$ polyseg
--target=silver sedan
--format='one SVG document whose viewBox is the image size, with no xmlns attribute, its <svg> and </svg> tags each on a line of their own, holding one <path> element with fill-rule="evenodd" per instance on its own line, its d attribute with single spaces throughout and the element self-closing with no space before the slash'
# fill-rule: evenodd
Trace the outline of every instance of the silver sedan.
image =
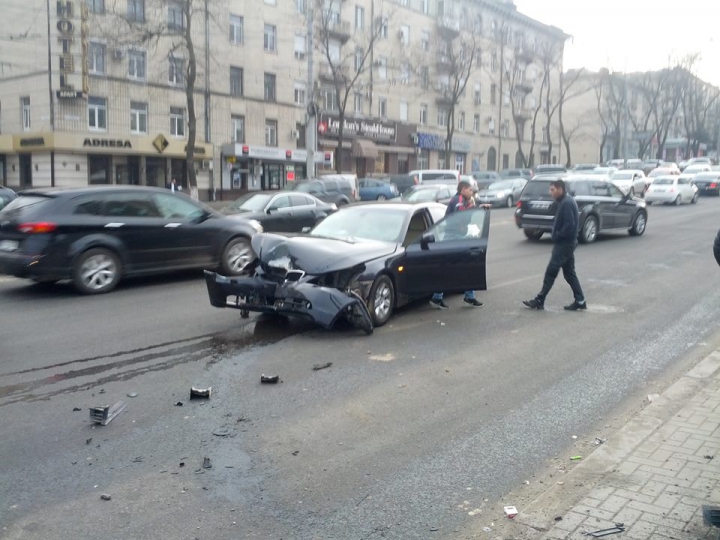
<svg viewBox="0 0 720 540">
<path fill-rule="evenodd" d="M 478 201 L 483 204 L 489 204 L 500 207 L 513 207 L 516 201 L 518 201 L 527 180 L 520 178 L 516 178 L 495 182 L 491 184 L 485 189 L 480 190 L 477 195 Z"/>
</svg>

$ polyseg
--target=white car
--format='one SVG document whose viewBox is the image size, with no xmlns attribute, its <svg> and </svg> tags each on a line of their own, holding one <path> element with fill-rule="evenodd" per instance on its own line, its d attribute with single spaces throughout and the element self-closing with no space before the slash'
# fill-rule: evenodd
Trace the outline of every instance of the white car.
<svg viewBox="0 0 720 540">
<path fill-rule="evenodd" d="M 680 178 L 684 178 L 692 180 L 697 174 L 705 172 L 710 172 L 712 169 L 711 165 L 707 164 L 694 164 L 686 167 L 681 173 Z"/>
<path fill-rule="evenodd" d="M 611 182 L 619 188 L 626 194 L 642 196 L 644 194 L 648 184 L 646 176 L 642 170 L 621 170 L 612 175 Z"/>
<path fill-rule="evenodd" d="M 609 179 L 617 172 L 620 170 L 615 167 L 597 167 L 590 171 L 583 171 L 583 174 L 587 174 L 599 176 Z"/>
<path fill-rule="evenodd" d="M 678 206 L 684 203 L 689 203 L 696 204 L 699 197 L 699 190 L 690 180 L 681 176 L 672 175 L 668 176 L 657 177 L 647 190 L 645 196 L 645 200 L 647 204 L 660 203 L 664 204 L 671 203 Z"/>
</svg>

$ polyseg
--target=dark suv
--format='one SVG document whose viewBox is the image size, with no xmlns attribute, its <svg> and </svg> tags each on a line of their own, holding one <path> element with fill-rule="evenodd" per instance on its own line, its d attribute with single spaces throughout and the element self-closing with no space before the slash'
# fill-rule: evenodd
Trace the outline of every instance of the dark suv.
<svg viewBox="0 0 720 540">
<path fill-rule="evenodd" d="M 0 212 L 0 274 L 8 274 L 44 283 L 51 283 L 70 278 L 78 291 L 87 294 L 105 293 L 113 289 L 122 277 L 192 268 L 217 268 L 224 274 L 238 275 L 254 257 L 250 243 L 251 236 L 263 229 L 257 222 L 224 216 L 186 196 L 163 189 L 113 186 L 72 189 L 37 189 L 22 192 Z"/>
<path fill-rule="evenodd" d="M 315 179 L 294 184 L 291 189 L 297 191 L 307 193 L 326 203 L 332 203 L 339 207 L 359 200 L 359 195 L 356 184 L 357 180 L 353 182 L 349 179 L 337 178 L 331 179 Z"/>
<path fill-rule="evenodd" d="M 642 199 L 623 194 L 612 182 L 587 178 L 565 179 L 568 193 L 574 197 L 580 210 L 580 220 L 578 238 L 581 243 L 589 243 L 595 240 L 599 232 L 614 229 L 625 229 L 633 236 L 641 236 L 645 231 L 647 220 L 646 204 Z M 557 204 L 550 195 L 549 190 L 551 178 L 541 178 L 528 181 L 520 197 L 515 214 L 515 220 L 518 227 L 522 229 L 528 239 L 539 240 L 543 234 L 552 230 Z"/>
</svg>

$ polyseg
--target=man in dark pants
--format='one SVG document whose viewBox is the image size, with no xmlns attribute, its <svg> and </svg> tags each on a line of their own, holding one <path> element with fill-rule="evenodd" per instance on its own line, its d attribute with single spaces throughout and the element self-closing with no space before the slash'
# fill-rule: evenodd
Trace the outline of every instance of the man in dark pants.
<svg viewBox="0 0 720 540">
<path fill-rule="evenodd" d="M 573 197 L 567 194 L 564 180 L 554 180 L 550 186 L 550 193 L 558 205 L 552 232 L 552 239 L 554 244 L 551 259 L 546 270 L 542 289 L 534 299 L 522 303 L 529 308 L 543 310 L 545 299 L 552 287 L 561 268 L 564 277 L 572 289 L 575 301 L 563 309 L 570 311 L 585 310 L 587 306 L 585 298 L 575 270 L 574 252 L 577 244 L 577 238 L 579 223 L 579 212 L 578 207 Z"/>
</svg>

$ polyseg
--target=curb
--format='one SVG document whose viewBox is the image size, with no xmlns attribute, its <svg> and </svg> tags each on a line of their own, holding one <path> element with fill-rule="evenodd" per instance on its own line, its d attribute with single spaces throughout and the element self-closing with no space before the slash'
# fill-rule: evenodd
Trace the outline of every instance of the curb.
<svg viewBox="0 0 720 540">
<path fill-rule="evenodd" d="M 674 417 L 704 386 L 708 380 L 717 374 L 720 369 L 720 348 L 707 356 L 668 388 L 664 392 L 584 460 L 567 474 L 563 485 L 554 485 L 545 491 L 533 501 L 514 519 L 512 524 L 506 522 L 502 536 L 495 538 L 511 538 L 538 539 L 555 525 L 554 517 L 564 515 L 570 506 L 576 504 L 599 484 L 607 474 L 611 473 L 645 441 L 668 421 Z"/>
</svg>

